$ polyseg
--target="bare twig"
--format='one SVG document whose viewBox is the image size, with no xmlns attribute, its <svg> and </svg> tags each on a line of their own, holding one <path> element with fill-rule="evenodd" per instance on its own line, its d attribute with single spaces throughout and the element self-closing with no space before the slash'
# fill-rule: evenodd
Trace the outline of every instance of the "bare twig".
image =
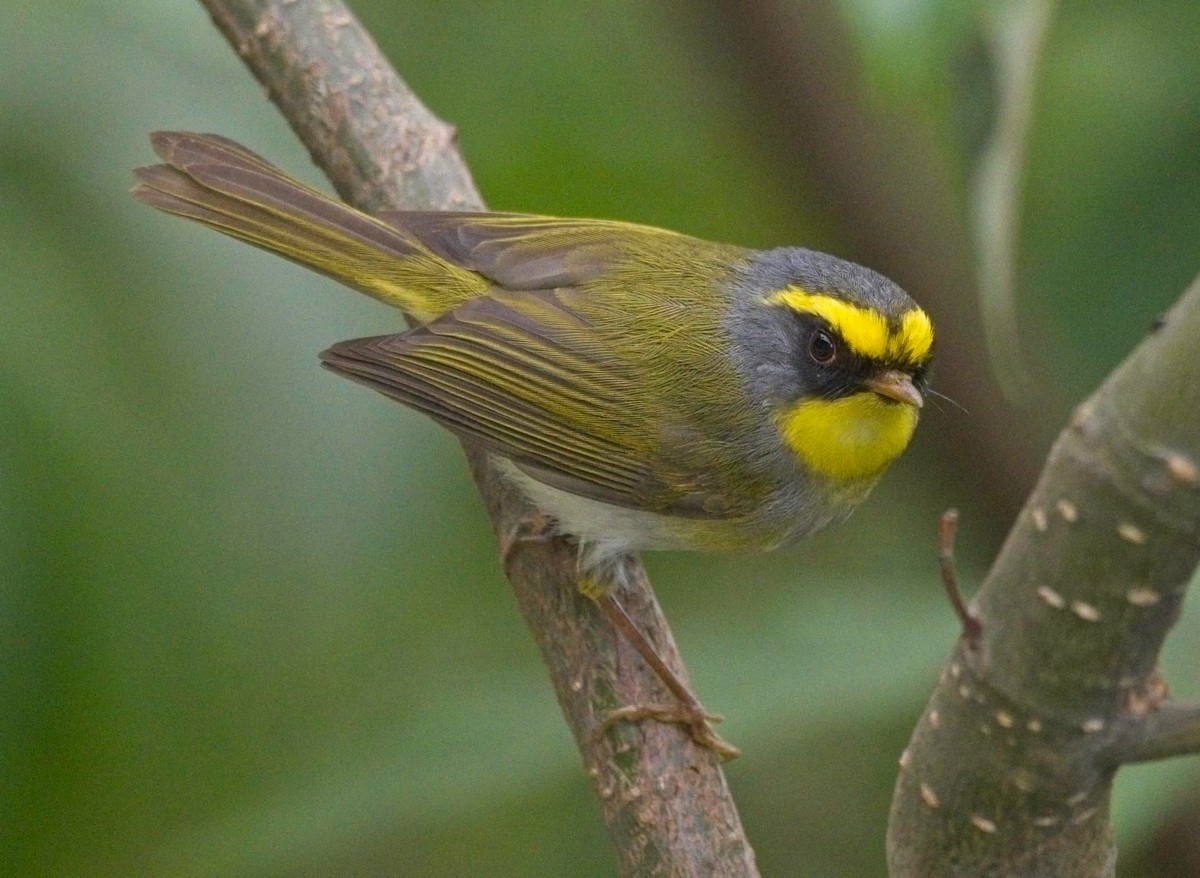
<svg viewBox="0 0 1200 878">
<path fill-rule="evenodd" d="M 486 455 L 468 446 L 467 454 L 497 536 L 506 546 L 505 566 L 523 613 L 549 667 L 557 694 L 600 800 L 602 814 L 616 846 L 621 875 L 653 875 L 756 876 L 752 854 L 715 755 L 696 746 L 681 728 L 657 723 L 622 727 L 600 737 L 593 733 L 609 711 L 625 704 L 650 702 L 662 697 L 657 679 L 617 636 L 591 602 L 576 592 L 574 548 L 561 539 L 508 541 L 530 508 L 496 473 Z M 202 0 L 216 23 L 270 95 L 343 197 L 363 208 L 482 208 L 482 203 L 454 146 L 453 129 L 432 115 L 398 77 L 351 13 L 337 0 Z M 679 677 L 686 679 L 675 644 L 640 565 L 633 564 L 621 603 Z"/>
<path fill-rule="evenodd" d="M 959 518 L 958 510 L 951 509 L 943 513 L 939 518 L 939 548 L 938 553 L 939 567 L 943 586 L 956 616 L 959 620 L 963 637 L 972 648 L 978 645 L 981 632 L 980 622 L 971 612 L 962 597 L 958 581 L 955 554 L 955 542 Z"/>
</svg>

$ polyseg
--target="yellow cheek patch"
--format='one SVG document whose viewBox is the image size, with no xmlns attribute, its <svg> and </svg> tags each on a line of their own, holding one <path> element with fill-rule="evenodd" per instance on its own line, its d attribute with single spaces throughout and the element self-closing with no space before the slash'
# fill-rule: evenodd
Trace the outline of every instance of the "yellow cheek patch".
<svg viewBox="0 0 1200 878">
<path fill-rule="evenodd" d="M 840 336 L 853 351 L 868 358 L 880 360 L 901 360 L 914 363 L 922 362 L 929 356 L 933 342 L 933 328 L 930 320 L 924 311 L 916 307 L 904 313 L 897 331 L 890 329 L 885 317 L 878 312 L 828 295 L 810 293 L 798 287 L 790 286 L 771 295 L 765 300 L 767 304 L 785 306 L 797 312 L 815 315 L 825 320 Z"/>
<path fill-rule="evenodd" d="M 885 400 L 872 392 L 863 392 L 835 400 L 807 399 L 781 410 L 776 419 L 782 437 L 787 446 L 813 471 L 837 481 L 856 481 L 875 478 L 905 449 L 917 424 L 918 414 L 916 407 Z"/>
</svg>

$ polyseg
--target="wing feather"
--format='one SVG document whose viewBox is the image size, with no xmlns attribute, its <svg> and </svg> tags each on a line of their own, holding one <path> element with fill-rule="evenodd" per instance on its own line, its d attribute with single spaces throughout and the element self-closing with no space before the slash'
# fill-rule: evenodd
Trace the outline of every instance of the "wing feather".
<svg viewBox="0 0 1200 878">
<path fill-rule="evenodd" d="M 532 291 L 585 285 L 621 265 L 635 264 L 654 265 L 660 257 L 678 250 L 737 252 L 737 248 L 705 242 L 671 231 L 619 221 L 552 217 L 515 213 L 478 213 L 443 211 L 381 211 L 377 217 L 414 238 L 443 259 L 480 274 L 506 290 Z"/>
<path fill-rule="evenodd" d="M 402 334 L 342 342 L 320 355 L 325 366 L 419 410 L 460 436 L 474 440 L 563 490 L 616 505 L 705 518 L 724 508 L 701 493 L 667 489 L 653 476 L 660 443 L 660 414 L 636 392 L 639 378 L 627 365 L 596 352 L 576 313 L 551 291 L 508 295 L 501 293 L 471 301 L 434 322 Z"/>
</svg>

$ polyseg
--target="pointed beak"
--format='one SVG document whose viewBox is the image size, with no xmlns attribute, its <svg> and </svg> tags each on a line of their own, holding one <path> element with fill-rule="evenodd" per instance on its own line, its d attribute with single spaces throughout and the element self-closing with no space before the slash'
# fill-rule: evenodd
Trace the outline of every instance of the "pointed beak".
<svg viewBox="0 0 1200 878">
<path fill-rule="evenodd" d="M 923 407 L 923 396 L 915 386 L 910 375 L 900 370 L 886 370 L 864 381 L 864 385 L 869 389 L 887 398 L 919 408 Z"/>
</svg>

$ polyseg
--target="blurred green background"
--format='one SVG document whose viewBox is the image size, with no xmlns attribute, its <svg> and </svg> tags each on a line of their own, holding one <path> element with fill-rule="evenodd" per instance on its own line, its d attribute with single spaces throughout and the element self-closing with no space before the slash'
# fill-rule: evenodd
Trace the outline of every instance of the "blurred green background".
<svg viewBox="0 0 1200 878">
<path fill-rule="evenodd" d="M 131 167 L 153 160 L 144 135 L 155 127 L 215 131 L 241 140 L 311 182 L 321 180 L 285 124 L 195 3 L 136 0 L 11 0 L 0 7 L 0 821 L 0 874 L 27 876 L 605 876 L 614 866 L 580 762 L 495 560 L 495 550 L 456 441 L 417 415 L 318 369 L 315 354 L 335 340 L 398 330 L 398 315 L 280 260 L 144 208 L 127 197 Z M 727 770 L 764 875 L 879 875 L 895 762 L 956 631 L 934 573 L 934 518 L 949 504 L 963 508 L 960 560 L 968 589 L 979 581 L 1058 426 L 1200 269 L 1200 11 L 1194 0 L 1064 1 L 1050 36 L 1032 133 L 1020 264 L 1020 334 L 1039 392 L 1012 412 L 997 410 L 977 338 L 977 304 L 970 283 L 943 293 L 916 287 L 903 259 L 926 258 L 935 277 L 971 277 L 963 252 L 971 165 L 990 112 L 987 66 L 980 61 L 979 2 L 882 0 L 784 4 L 800 35 L 787 47 L 800 61 L 833 49 L 868 129 L 844 128 L 848 156 L 867 141 L 885 158 L 872 172 L 943 206 L 933 238 L 872 239 L 871 206 L 848 206 L 778 100 L 789 85 L 763 74 L 752 21 L 769 22 L 773 4 L 435 2 L 356 1 L 352 5 L 423 100 L 454 125 L 483 194 L 496 208 L 626 218 L 749 245 L 807 244 L 868 261 L 902 280 L 940 323 L 949 369 L 938 386 L 982 401 L 982 407 L 930 406 L 912 449 L 849 524 L 776 556 L 647 559 L 702 698 L 729 717 L 721 731 L 746 754 Z M 1124 876 L 1169 874 L 1150 863 L 1156 834 L 1182 813 L 1200 772 L 1195 760 L 1123 771 L 1116 810 Z M 1200 617 L 1193 606 L 1170 642 L 1165 671 L 1178 694 L 1200 693 Z M 987 449 L 1016 435 L 1016 457 L 990 459 Z M 979 381 L 952 364 L 977 362 Z"/>
</svg>

